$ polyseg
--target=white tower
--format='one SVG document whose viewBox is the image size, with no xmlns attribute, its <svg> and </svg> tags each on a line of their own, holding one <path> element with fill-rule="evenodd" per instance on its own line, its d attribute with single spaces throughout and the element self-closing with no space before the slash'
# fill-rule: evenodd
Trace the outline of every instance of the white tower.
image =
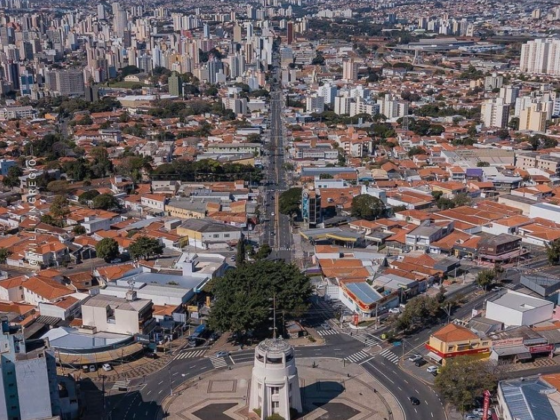
<svg viewBox="0 0 560 420">
<path fill-rule="evenodd" d="M 294 348 L 281 339 L 267 339 L 259 344 L 255 351 L 255 357 L 252 375 L 250 399 L 250 410 L 259 409 L 262 420 L 276 412 L 285 419 L 290 420 L 290 408 L 302 412 L 302 404 L 297 369 L 295 365 Z"/>
</svg>

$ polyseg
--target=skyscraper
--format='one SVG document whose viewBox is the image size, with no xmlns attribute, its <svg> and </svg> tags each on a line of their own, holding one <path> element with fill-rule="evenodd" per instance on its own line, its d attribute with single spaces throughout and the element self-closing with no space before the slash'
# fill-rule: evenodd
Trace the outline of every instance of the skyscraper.
<svg viewBox="0 0 560 420">
<path fill-rule="evenodd" d="M 236 24 L 235 24 L 233 28 L 233 41 L 237 43 L 241 43 L 242 41 L 242 29 L 240 25 Z"/>
<path fill-rule="evenodd" d="M 344 62 L 343 65 L 343 79 L 347 81 L 353 81 L 357 80 L 358 74 L 358 68 L 357 63 L 354 62 L 353 59 Z"/>
<path fill-rule="evenodd" d="M 489 99 L 483 102 L 481 108 L 481 119 L 485 127 L 489 127 L 504 128 L 508 122 L 509 114 L 509 110 L 510 106 L 504 103 L 504 100 L 501 98 L 496 98 L 494 99 Z"/>
<path fill-rule="evenodd" d="M 286 25 L 287 33 L 287 44 L 290 45 L 293 43 L 294 39 L 294 26 L 293 22 L 289 21 L 291 22 L 287 22 L 287 27 Z"/>
</svg>

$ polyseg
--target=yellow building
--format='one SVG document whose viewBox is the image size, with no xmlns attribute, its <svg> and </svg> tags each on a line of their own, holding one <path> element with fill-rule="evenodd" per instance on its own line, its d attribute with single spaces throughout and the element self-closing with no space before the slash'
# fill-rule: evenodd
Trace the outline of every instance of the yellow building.
<svg viewBox="0 0 560 420">
<path fill-rule="evenodd" d="M 452 358 L 462 356 L 468 356 L 480 359 L 484 359 L 490 356 L 492 341 L 487 338 L 482 338 L 469 329 L 455 324 L 449 324 L 432 334 L 426 347 L 430 352 L 429 357 L 445 365 L 446 360 Z"/>
<path fill-rule="evenodd" d="M 531 131 L 542 132 L 546 131 L 546 123 L 548 115 L 548 112 L 544 109 L 544 105 L 540 103 L 534 103 L 522 110 L 521 110 L 519 118 L 519 131 Z"/>
<path fill-rule="evenodd" d="M 200 219 L 206 217 L 207 211 L 207 204 L 201 200 L 197 200 L 192 202 L 189 200 L 182 199 L 184 200 L 170 200 L 168 204 L 165 207 L 165 211 L 168 215 L 172 217 L 176 217 L 182 219 Z"/>
</svg>

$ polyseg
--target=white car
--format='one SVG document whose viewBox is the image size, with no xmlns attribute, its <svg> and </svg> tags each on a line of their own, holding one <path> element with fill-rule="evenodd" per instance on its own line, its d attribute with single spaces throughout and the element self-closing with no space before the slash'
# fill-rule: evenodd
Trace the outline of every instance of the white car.
<svg viewBox="0 0 560 420">
<path fill-rule="evenodd" d="M 111 371 L 112 369 L 111 365 L 107 363 L 105 363 L 102 365 L 102 369 L 105 371 Z"/>
<path fill-rule="evenodd" d="M 96 370 L 97 370 L 95 365 L 91 364 L 93 365 L 89 365 L 89 371 L 92 372 L 96 372 Z"/>
<path fill-rule="evenodd" d="M 437 372 L 438 368 L 437 366 L 430 366 L 425 370 L 430 373 Z"/>
<path fill-rule="evenodd" d="M 398 308 L 390 308 L 388 311 L 389 313 L 394 314 L 400 314 L 400 309 Z"/>
<path fill-rule="evenodd" d="M 275 216 L 275 213 L 273 212 L 272 211 L 271 216 Z"/>
</svg>

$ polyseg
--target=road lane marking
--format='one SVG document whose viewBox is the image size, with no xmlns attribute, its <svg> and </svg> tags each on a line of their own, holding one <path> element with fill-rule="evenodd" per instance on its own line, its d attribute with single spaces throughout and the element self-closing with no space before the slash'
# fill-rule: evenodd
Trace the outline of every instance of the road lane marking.
<svg viewBox="0 0 560 420">
<path fill-rule="evenodd" d="M 419 394 L 421 393 L 416 389 L 415 388 L 415 392 Z"/>
<path fill-rule="evenodd" d="M 369 364 L 370 366 L 376 370 L 388 380 L 393 384 L 394 384 L 394 381 L 392 380 L 386 375 L 377 368 L 370 363 Z"/>
<path fill-rule="evenodd" d="M 364 361 L 359 363 L 361 365 L 365 363 L 370 361 L 371 360 L 375 358 L 375 356 L 373 356 Z"/>
<path fill-rule="evenodd" d="M 418 413 L 416 408 L 414 408 L 415 412 Z"/>
<path fill-rule="evenodd" d="M 158 385 L 161 385 L 164 381 L 163 380 L 159 382 Z"/>
<path fill-rule="evenodd" d="M 158 395 L 162 393 L 163 391 L 163 389 L 159 391 L 158 394 Z"/>
<path fill-rule="evenodd" d="M 432 419 L 434 416 L 433 412 L 432 411 L 431 413 Z"/>
<path fill-rule="evenodd" d="M 402 389 L 399 385 L 398 388 L 401 392 L 402 390 Z"/>
<path fill-rule="evenodd" d="M 405 378 L 404 382 L 408 384 L 409 383 Z"/>
<path fill-rule="evenodd" d="M 151 392 L 151 391 L 150 389 L 147 393 L 148 396 Z"/>
<path fill-rule="evenodd" d="M 235 364 L 235 362 L 231 355 L 229 357 L 232 363 Z"/>
</svg>

